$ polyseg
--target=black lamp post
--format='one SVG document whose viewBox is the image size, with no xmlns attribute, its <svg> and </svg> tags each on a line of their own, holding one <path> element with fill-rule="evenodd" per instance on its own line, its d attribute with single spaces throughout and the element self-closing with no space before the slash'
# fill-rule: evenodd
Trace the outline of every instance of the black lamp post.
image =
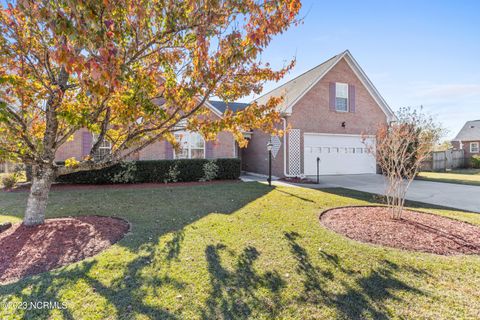
<svg viewBox="0 0 480 320">
<path fill-rule="evenodd" d="M 267 144 L 267 148 L 269 155 L 269 167 L 268 169 L 269 173 L 267 181 L 268 181 L 269 186 L 271 186 L 272 174 L 272 152 L 273 144 L 270 140 Z"/>
</svg>

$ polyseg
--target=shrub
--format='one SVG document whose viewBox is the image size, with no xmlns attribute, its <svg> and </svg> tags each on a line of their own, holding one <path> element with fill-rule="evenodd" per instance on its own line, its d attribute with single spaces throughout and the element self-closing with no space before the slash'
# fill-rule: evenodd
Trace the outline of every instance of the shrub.
<svg viewBox="0 0 480 320">
<path fill-rule="evenodd" d="M 210 181 L 216 179 L 216 178 L 218 174 L 218 165 L 213 161 L 209 161 L 203 165 L 204 176 L 199 180 L 202 181 Z"/>
<path fill-rule="evenodd" d="M 173 160 L 131 161 L 127 163 L 120 163 L 104 169 L 78 172 L 60 176 L 55 180 L 58 182 L 84 184 L 101 184 L 124 183 L 148 183 L 171 182 L 187 182 L 198 181 L 205 178 L 205 164 L 212 163 L 216 165 L 218 169 L 215 179 L 224 180 L 229 180 L 238 179 L 240 175 L 240 159 L 217 159 L 213 160 L 201 159 L 176 159 Z"/>
<path fill-rule="evenodd" d="M 112 182 L 115 183 L 133 183 L 135 182 L 135 178 L 136 166 L 133 162 L 129 161 L 128 162 L 124 162 L 120 164 L 120 171 L 114 174 L 112 178 Z"/>
<path fill-rule="evenodd" d="M 176 164 L 172 164 L 174 165 L 171 165 L 166 176 L 164 180 L 164 183 L 174 182 L 172 183 L 178 182 L 178 177 L 180 173 L 179 169 L 178 171 L 178 165 Z"/>
<path fill-rule="evenodd" d="M 475 168 L 480 169 L 480 155 L 476 155 L 472 156 L 471 160 L 471 164 L 473 168 Z"/>
<path fill-rule="evenodd" d="M 16 174 L 12 173 L 11 174 L 7 174 L 2 177 L 2 185 L 7 189 L 12 189 L 16 184 L 18 180 L 18 176 Z"/>
</svg>

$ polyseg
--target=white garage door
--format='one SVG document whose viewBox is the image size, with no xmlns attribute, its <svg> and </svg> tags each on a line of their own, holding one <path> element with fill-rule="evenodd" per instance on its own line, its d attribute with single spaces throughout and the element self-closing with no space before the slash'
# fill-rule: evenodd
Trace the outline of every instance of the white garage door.
<svg viewBox="0 0 480 320">
<path fill-rule="evenodd" d="M 304 171 L 306 175 L 317 175 L 317 157 L 320 158 L 319 171 L 321 175 L 348 174 L 353 174 L 376 173 L 376 163 L 375 156 L 368 152 L 367 146 L 374 146 L 374 138 L 367 138 L 364 144 L 360 135 L 334 135 L 326 134 L 304 133 Z"/>
</svg>

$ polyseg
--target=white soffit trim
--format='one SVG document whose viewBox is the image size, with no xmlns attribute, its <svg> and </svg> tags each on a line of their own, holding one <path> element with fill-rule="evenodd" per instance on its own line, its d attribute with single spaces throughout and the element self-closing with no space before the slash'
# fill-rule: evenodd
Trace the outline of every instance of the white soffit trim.
<svg viewBox="0 0 480 320">
<path fill-rule="evenodd" d="M 324 133 L 306 132 L 305 131 L 304 135 L 308 135 L 325 136 L 336 136 L 353 137 L 361 137 L 363 136 L 371 138 L 376 136 L 375 135 L 371 135 L 353 134 L 343 134 L 325 133 Z"/>
<path fill-rule="evenodd" d="M 220 117 L 223 117 L 223 113 L 212 105 L 208 100 L 205 100 L 204 104 L 217 115 Z"/>
<path fill-rule="evenodd" d="M 387 120 L 390 121 L 396 119 L 395 115 L 391 109 L 362 69 L 356 61 L 348 50 L 347 50 L 337 56 L 331 66 L 318 76 L 312 84 L 308 87 L 291 103 L 287 106 L 286 111 L 287 114 L 291 114 L 294 105 L 308 92 L 330 71 L 335 67 L 342 58 L 345 58 L 346 62 L 351 68 L 370 94 L 375 101 L 380 107 L 387 117 Z"/>
<path fill-rule="evenodd" d="M 343 57 L 345 53 L 346 52 L 343 53 L 336 56 L 334 61 L 331 66 L 322 73 L 313 81 L 311 85 L 306 88 L 293 102 L 288 105 L 285 112 L 289 115 L 291 115 L 293 107 L 296 103 L 304 97 L 306 93 L 307 93 L 325 76 Z"/>
<path fill-rule="evenodd" d="M 346 61 L 360 80 L 372 97 L 377 103 L 381 108 L 387 116 L 387 119 L 389 122 L 395 120 L 396 118 L 395 114 L 380 94 L 376 88 L 363 70 L 358 63 L 350 53 L 348 50 L 345 53 Z"/>
</svg>

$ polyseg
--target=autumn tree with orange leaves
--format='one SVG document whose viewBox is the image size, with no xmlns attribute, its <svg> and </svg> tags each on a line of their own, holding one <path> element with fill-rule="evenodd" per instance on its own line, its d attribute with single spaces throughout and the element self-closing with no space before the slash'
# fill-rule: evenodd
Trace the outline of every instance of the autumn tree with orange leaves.
<svg viewBox="0 0 480 320">
<path fill-rule="evenodd" d="M 180 121 L 186 120 L 188 130 L 199 131 L 207 139 L 214 139 L 218 131 L 230 131 L 241 145 L 246 145 L 241 132 L 246 129 L 259 129 L 273 133 L 280 114 L 274 109 L 281 99 L 276 97 L 261 105 L 254 103 L 238 113 L 227 111 L 221 119 L 210 118 L 204 103 L 212 95 L 229 102 L 261 91 L 265 81 L 278 80 L 293 66 L 293 61 L 279 70 L 273 70 L 268 64 L 260 60 L 260 55 L 272 38 L 298 22 L 297 17 L 301 5 L 299 0 L 256 1 L 252 0 L 193 0 L 189 1 L 167 0 L 112 1 L 86 0 L 34 1 L 19 0 L 2 7 L 0 18 L 0 157 L 22 162 L 33 167 L 32 184 L 23 222 L 29 226 L 43 224 L 51 184 L 58 175 L 106 167 L 118 162 L 154 142 L 163 139 L 175 144 L 174 131 Z M 71 139 L 74 133 L 81 128 L 89 129 L 96 137 L 90 155 L 82 159 L 69 159 L 67 166 L 56 165 L 54 161 L 57 149 Z M 112 153 L 99 161 L 93 157 L 105 138 L 112 143 Z"/>
</svg>

